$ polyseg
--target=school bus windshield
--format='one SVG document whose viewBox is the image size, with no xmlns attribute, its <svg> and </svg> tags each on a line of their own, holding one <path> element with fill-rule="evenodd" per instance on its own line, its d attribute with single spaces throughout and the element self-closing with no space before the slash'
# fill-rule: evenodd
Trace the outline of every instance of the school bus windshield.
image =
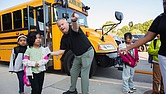
<svg viewBox="0 0 166 94">
<path fill-rule="evenodd" d="M 71 16 L 71 14 L 75 11 L 69 8 L 62 8 L 62 6 L 58 5 L 54 5 L 54 19 L 53 17 L 54 23 L 57 19 L 62 18 L 63 18 L 63 14 L 67 13 L 70 18 Z M 79 12 L 76 13 L 80 16 L 79 17 L 78 21 L 79 25 L 88 26 L 87 21 L 87 16 Z M 71 20 L 69 19 L 66 20 L 69 22 L 71 22 Z"/>
</svg>

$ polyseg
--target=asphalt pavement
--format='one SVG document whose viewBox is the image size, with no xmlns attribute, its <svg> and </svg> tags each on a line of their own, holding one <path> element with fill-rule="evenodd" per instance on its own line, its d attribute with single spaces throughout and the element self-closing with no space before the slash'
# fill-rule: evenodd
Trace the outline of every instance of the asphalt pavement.
<svg viewBox="0 0 166 94">
<path fill-rule="evenodd" d="M 70 77 L 65 75 L 66 74 L 48 73 L 48 71 L 45 75 L 45 79 L 44 83 L 43 90 L 42 94 L 61 94 L 69 88 L 70 84 Z M 121 92 L 122 82 L 123 81 L 115 79 L 107 78 L 98 79 L 96 76 L 91 79 L 90 80 L 90 89 L 89 93 L 92 94 L 125 94 Z M 12 74 L 8 72 L 8 65 L 4 64 L 0 64 L 0 94 L 19 94 L 18 91 L 18 84 L 17 79 L 15 74 Z M 137 91 L 133 94 L 144 94 L 148 91 L 151 90 L 151 86 L 152 87 L 150 83 L 147 83 L 135 82 L 135 86 L 137 89 Z M 77 85 L 77 89 L 79 93 L 80 94 L 81 90 L 80 79 L 79 77 Z M 25 94 L 30 94 L 31 90 L 31 88 L 29 87 L 25 87 Z M 151 93 L 147 93 L 145 94 L 150 94 Z"/>
</svg>

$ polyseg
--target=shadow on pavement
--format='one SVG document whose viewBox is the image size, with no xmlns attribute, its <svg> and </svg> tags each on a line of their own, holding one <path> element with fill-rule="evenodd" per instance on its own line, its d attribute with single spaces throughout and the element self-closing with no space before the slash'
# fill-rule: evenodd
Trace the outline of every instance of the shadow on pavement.
<svg viewBox="0 0 166 94">
<path fill-rule="evenodd" d="M 149 91 L 144 92 L 144 94 L 152 94 L 152 90 L 147 90 Z"/>
</svg>

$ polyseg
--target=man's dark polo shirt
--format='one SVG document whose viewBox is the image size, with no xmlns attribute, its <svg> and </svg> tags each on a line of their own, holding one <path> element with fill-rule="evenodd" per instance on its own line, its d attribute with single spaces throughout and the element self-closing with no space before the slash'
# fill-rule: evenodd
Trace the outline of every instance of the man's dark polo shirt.
<svg viewBox="0 0 166 94">
<path fill-rule="evenodd" d="M 157 34 L 160 34 L 160 38 L 161 42 L 160 50 L 159 50 L 158 54 L 166 56 L 166 14 L 162 13 L 164 14 L 159 15 L 153 22 L 149 29 L 149 31 L 153 32 Z"/>
<path fill-rule="evenodd" d="M 68 34 L 65 34 L 62 36 L 60 48 L 62 50 L 71 50 L 76 56 L 80 56 L 81 55 L 87 51 L 89 50 L 87 49 L 91 47 L 91 43 L 90 42 L 86 36 L 83 32 L 79 26 L 79 31 L 77 32 L 73 31 L 70 25 L 69 28 Z"/>
</svg>

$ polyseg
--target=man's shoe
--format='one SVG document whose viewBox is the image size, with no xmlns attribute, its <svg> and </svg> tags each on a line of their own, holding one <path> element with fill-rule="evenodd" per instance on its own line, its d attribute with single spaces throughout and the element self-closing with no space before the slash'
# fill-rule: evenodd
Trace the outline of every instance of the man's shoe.
<svg viewBox="0 0 166 94">
<path fill-rule="evenodd" d="M 129 90 L 136 91 L 136 88 L 132 88 Z"/>
<path fill-rule="evenodd" d="M 78 94 L 77 90 L 73 91 L 69 91 L 69 90 L 65 92 L 62 93 L 65 94 Z"/>
</svg>

